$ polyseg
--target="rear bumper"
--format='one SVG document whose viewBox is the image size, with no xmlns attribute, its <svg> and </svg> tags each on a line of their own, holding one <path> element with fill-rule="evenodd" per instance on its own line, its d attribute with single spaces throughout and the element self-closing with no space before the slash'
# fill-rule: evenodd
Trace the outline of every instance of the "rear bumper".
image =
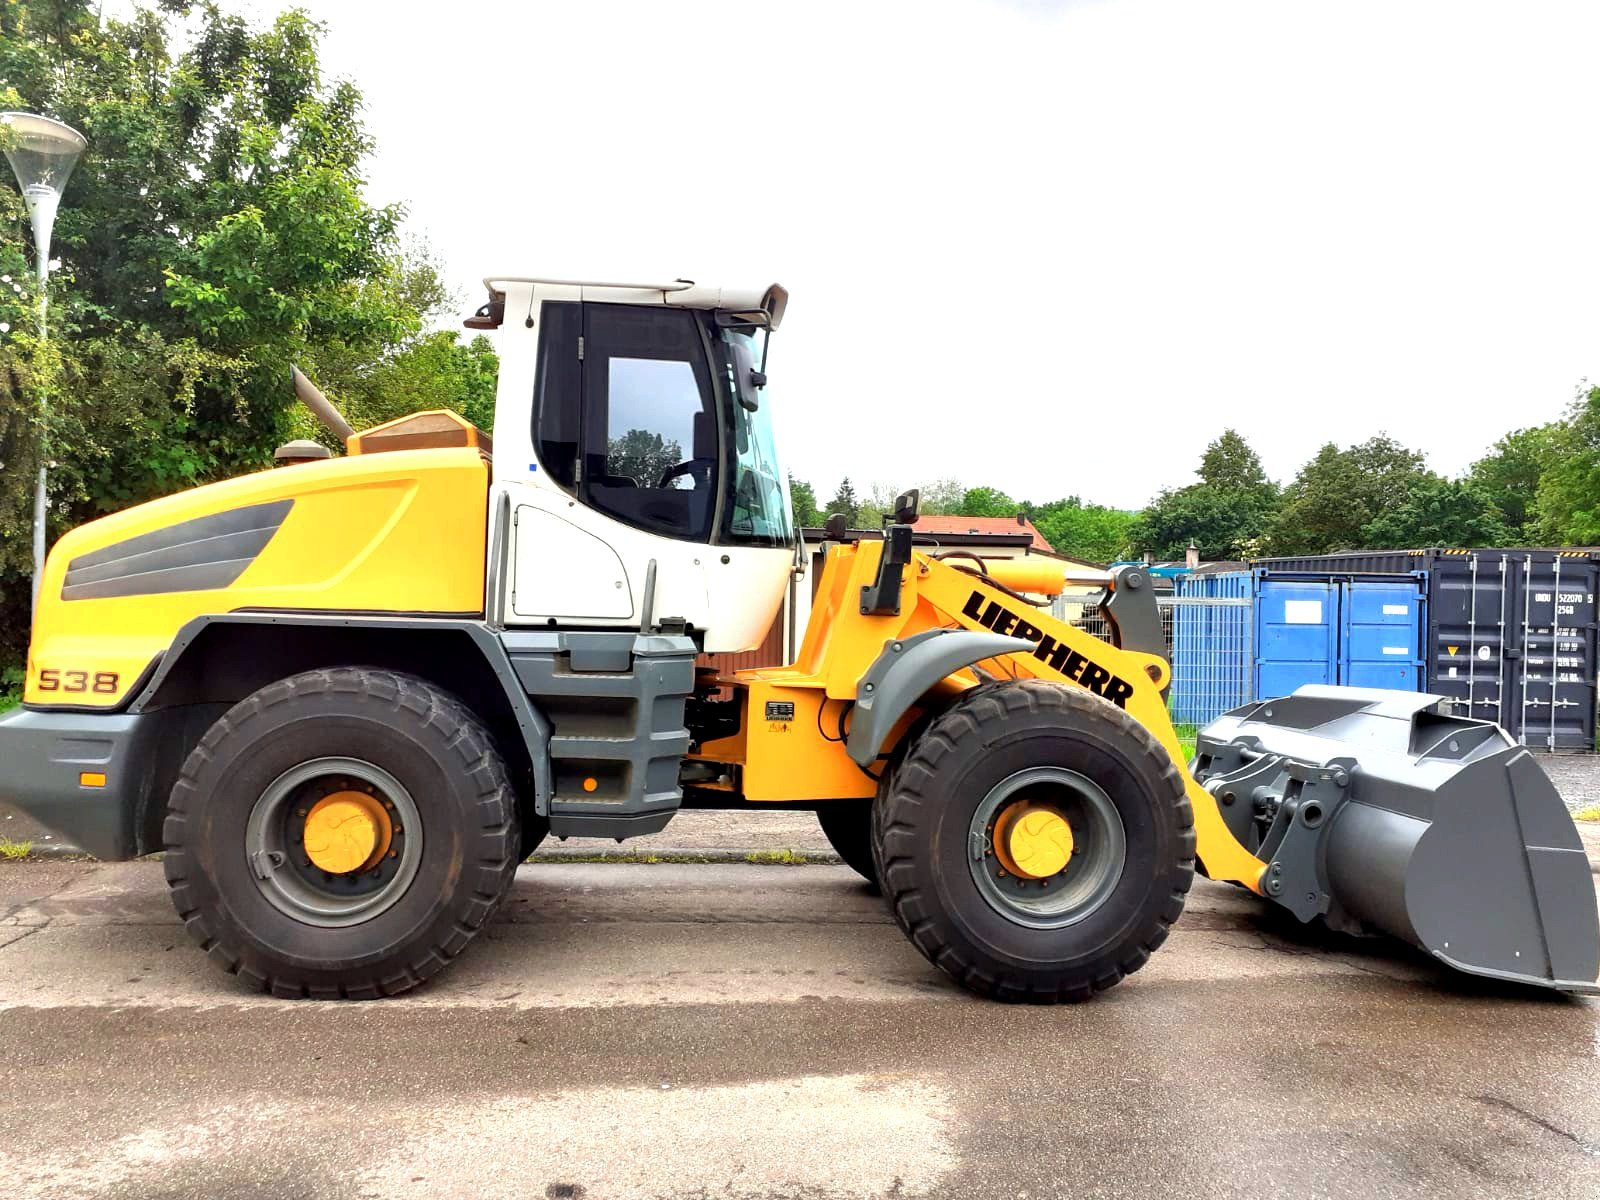
<svg viewBox="0 0 1600 1200">
<path fill-rule="evenodd" d="M 158 722 L 153 714 L 94 714 L 19 709 L 0 719 L 0 800 L 15 805 L 66 840 L 103 860 L 127 859 L 142 852 L 139 836 L 152 787 Z M 85 776 L 103 776 L 103 787 L 84 782 Z"/>
</svg>

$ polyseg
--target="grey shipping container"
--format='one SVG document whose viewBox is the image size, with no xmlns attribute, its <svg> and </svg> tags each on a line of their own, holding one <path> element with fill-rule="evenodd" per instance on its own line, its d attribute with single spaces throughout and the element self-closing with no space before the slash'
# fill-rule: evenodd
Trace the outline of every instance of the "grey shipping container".
<svg viewBox="0 0 1600 1200">
<path fill-rule="evenodd" d="M 1594 552 L 1539 549 L 1430 550 L 1363 552 L 1257 560 L 1251 565 L 1272 574 L 1332 579 L 1354 576 L 1421 574 L 1427 583 L 1426 691 L 1455 699 L 1463 715 L 1496 720 L 1524 744 L 1540 749 L 1594 750 L 1596 726 L 1597 586 L 1600 582 L 1600 556 Z"/>
</svg>

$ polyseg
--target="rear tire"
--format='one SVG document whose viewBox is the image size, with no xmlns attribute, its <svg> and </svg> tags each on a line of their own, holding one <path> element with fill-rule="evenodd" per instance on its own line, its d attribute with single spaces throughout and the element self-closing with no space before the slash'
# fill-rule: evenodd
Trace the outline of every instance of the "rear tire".
<svg viewBox="0 0 1600 1200">
<path fill-rule="evenodd" d="M 898 925 L 925 956 L 969 990 L 998 1000 L 1048 1003 L 1088 999 L 1142 966 L 1180 915 L 1194 874 L 1195 833 L 1181 775 L 1161 745 L 1126 712 L 1088 692 L 1028 679 L 974 688 L 928 725 L 884 784 L 874 814 L 874 838 L 883 889 Z M 1077 840 L 1060 873 L 1024 879 L 1006 870 L 994 846 L 1006 804 L 1053 807 L 1069 818 Z"/>
<path fill-rule="evenodd" d="M 872 847 L 872 820 L 873 802 L 868 799 L 841 799 L 820 803 L 817 809 L 818 822 L 829 843 L 844 862 L 876 889 L 879 883 Z"/>
<path fill-rule="evenodd" d="M 171 794 L 165 825 L 165 871 L 174 905 L 192 937 L 218 965 L 263 991 L 290 998 L 361 999 L 401 993 L 418 985 L 452 961 L 481 929 L 511 884 L 521 844 L 516 802 L 505 767 L 485 726 L 460 702 L 420 678 L 389 671 L 343 668 L 309 672 L 271 684 L 238 703 L 212 726 L 189 757 Z M 393 820 L 370 864 L 336 876 L 315 867 L 307 812 L 334 793 L 369 792 L 385 805 Z"/>
</svg>

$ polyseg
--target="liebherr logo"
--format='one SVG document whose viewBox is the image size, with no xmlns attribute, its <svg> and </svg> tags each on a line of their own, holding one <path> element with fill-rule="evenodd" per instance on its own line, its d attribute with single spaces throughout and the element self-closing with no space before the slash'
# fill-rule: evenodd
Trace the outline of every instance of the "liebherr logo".
<svg viewBox="0 0 1600 1200">
<path fill-rule="evenodd" d="M 1036 643 L 1033 655 L 1074 682 L 1123 708 L 1133 692 L 1132 685 L 1097 663 L 1051 637 L 1035 626 L 995 601 L 987 599 L 982 592 L 975 590 L 964 605 L 963 614 L 996 633 L 1022 638 Z"/>
</svg>

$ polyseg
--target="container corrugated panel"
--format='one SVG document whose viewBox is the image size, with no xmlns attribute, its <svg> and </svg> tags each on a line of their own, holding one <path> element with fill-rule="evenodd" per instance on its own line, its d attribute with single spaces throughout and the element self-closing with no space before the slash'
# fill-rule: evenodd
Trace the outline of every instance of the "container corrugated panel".
<svg viewBox="0 0 1600 1200">
<path fill-rule="evenodd" d="M 1176 578 L 1172 624 L 1173 678 L 1168 705 L 1176 722 L 1202 725 L 1250 700 L 1252 678 L 1251 577 L 1248 572 L 1219 572 Z"/>
<path fill-rule="evenodd" d="M 1252 566 L 1266 569 L 1262 579 L 1289 573 L 1334 581 L 1369 572 L 1417 572 L 1425 578 L 1426 632 L 1420 650 L 1422 666 L 1418 688 L 1455 699 L 1464 714 L 1497 721 L 1524 744 L 1544 750 L 1592 750 L 1595 746 L 1599 556 L 1591 551 L 1498 548 L 1474 550 L 1437 549 L 1367 552 L 1257 560 Z"/>
</svg>

